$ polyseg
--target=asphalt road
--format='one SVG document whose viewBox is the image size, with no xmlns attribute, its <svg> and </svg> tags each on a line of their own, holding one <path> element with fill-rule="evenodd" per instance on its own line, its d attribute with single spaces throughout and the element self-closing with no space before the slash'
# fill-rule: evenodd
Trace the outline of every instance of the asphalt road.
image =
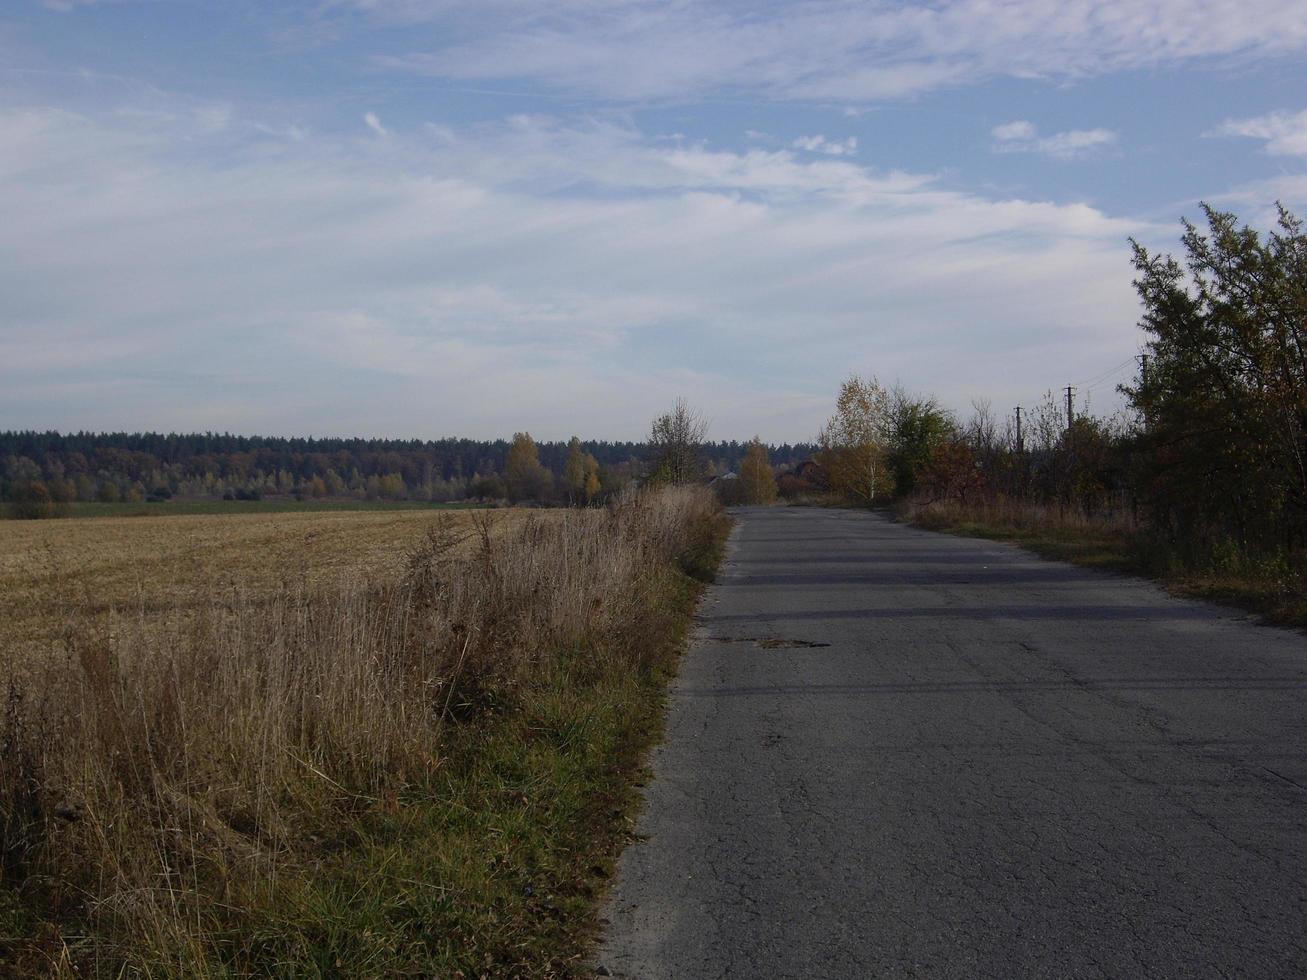
<svg viewBox="0 0 1307 980">
<path fill-rule="evenodd" d="M 1303 977 L 1307 966 L 1307 637 L 1257 625 L 1240 613 L 1170 597 L 1146 583 L 1041 560 L 1008 545 L 931 534 L 852 511 L 778 508 L 742 511 L 722 574 L 702 607 L 699 635 L 682 668 L 636 842 L 625 851 L 609 907 L 598 971 L 644 979 L 713 977 Z"/>
</svg>

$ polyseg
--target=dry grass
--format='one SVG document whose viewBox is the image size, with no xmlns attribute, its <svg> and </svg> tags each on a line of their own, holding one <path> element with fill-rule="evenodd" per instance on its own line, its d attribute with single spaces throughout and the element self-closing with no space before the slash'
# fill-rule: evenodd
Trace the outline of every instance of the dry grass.
<svg viewBox="0 0 1307 980">
<path fill-rule="evenodd" d="M 84 593 L 96 603 L 95 576 L 134 590 L 143 615 L 85 617 L 74 601 L 64 609 L 60 652 L 11 662 L 0 724 L 0 828 L 3 832 L 0 929 L 27 933 L 12 962 L 111 974 L 125 967 L 172 975 L 247 974 L 272 968 L 237 938 L 250 922 L 291 897 L 315 864 L 357 840 L 359 822 L 392 813 L 405 797 L 439 778 L 452 753 L 465 756 L 481 725 L 525 703 L 522 691 L 547 688 L 574 698 L 594 677 L 632 675 L 645 670 L 669 624 L 662 607 L 677 559 L 701 545 L 715 509 L 707 491 L 683 490 L 633 496 L 611 510 L 585 510 L 499 523 L 458 514 L 429 531 L 396 569 L 401 534 L 413 545 L 420 520 L 406 515 L 315 515 L 312 520 L 259 519 L 232 538 L 200 518 L 186 544 L 160 547 L 188 570 L 172 577 L 144 557 L 154 554 L 139 519 L 127 528 L 76 528 L 100 546 L 99 559 L 89 545 Z M 340 565 L 324 585 L 306 573 L 287 581 L 280 560 L 298 570 L 329 554 Z M 339 571 L 388 569 L 364 587 Z M 417 963 L 416 953 L 390 949 L 390 966 Z M 584 732 L 584 721 L 564 713 L 558 725 Z M 290 951 L 269 953 L 281 972 Z M 115 555 L 114 533 L 133 543 Z"/>
<path fill-rule="evenodd" d="M 1180 551 L 1157 538 L 1143 521 L 1125 511 L 1089 515 L 1078 510 L 1014 498 L 1000 497 L 970 501 L 907 501 L 898 508 L 899 517 L 926 528 L 970 536 L 1014 541 L 1044 556 L 1070 561 L 1083 565 L 1154 578 L 1174 593 L 1231 605 L 1257 612 L 1276 624 L 1307 627 L 1307 593 L 1302 572 L 1286 567 L 1282 561 L 1255 561 L 1231 548 L 1215 552 L 1202 561 L 1185 558 Z"/>
<path fill-rule="evenodd" d="M 931 501 L 913 500 L 902 503 L 898 509 L 899 516 L 919 526 L 967 535 L 1015 540 L 1048 555 L 1090 565 L 1126 571 L 1138 571 L 1135 541 L 1142 528 L 1133 515 L 1120 511 L 1089 514 L 1079 509 L 1000 495 L 963 502 L 956 500 Z"/>
</svg>

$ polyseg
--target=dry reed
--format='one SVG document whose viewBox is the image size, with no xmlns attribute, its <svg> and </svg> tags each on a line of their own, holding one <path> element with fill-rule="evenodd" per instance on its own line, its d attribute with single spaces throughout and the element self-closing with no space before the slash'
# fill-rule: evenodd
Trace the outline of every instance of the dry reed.
<svg viewBox="0 0 1307 980">
<path fill-rule="evenodd" d="M 1086 535 L 1127 537 L 1138 532 L 1141 526 L 1136 516 L 1126 507 L 1089 512 L 1078 506 L 994 494 L 963 501 L 953 498 L 938 500 L 915 499 L 903 502 L 899 508 L 899 516 L 921 526 L 937 529 L 961 527 L 967 525 L 1017 532 L 1082 536 Z"/>
</svg>

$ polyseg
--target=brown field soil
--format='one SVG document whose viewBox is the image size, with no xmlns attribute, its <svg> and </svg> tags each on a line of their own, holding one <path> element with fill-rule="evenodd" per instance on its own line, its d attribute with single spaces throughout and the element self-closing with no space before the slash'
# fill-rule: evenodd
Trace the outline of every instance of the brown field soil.
<svg viewBox="0 0 1307 980">
<path fill-rule="evenodd" d="M 523 511 L 398 510 L 107 518 L 0 522 L 0 649 L 57 639 L 68 611 L 133 613 L 173 611 L 231 596 L 257 597 L 283 591 L 287 585 L 313 589 L 351 580 L 386 581 L 400 574 L 408 553 L 421 542 L 427 529 L 441 527 L 472 535 L 474 515 L 489 514 L 492 526 L 521 518 Z"/>
</svg>

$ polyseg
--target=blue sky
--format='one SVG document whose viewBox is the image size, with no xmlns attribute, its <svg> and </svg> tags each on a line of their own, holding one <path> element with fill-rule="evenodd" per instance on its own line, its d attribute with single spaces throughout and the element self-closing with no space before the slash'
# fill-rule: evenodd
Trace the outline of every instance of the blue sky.
<svg viewBox="0 0 1307 980">
<path fill-rule="evenodd" d="M 1298 0 L 939 0 L 928 4 L 835 0 L 770 4 L 681 0 L 327 0 L 270 4 L 244 0 L 9 0 L 0 22 L 0 427 L 215 430 L 288 434 L 501 436 L 525 428 L 541 438 L 642 436 L 651 417 L 681 395 L 704 410 L 717 437 L 811 438 L 852 370 L 934 394 L 959 411 L 983 397 L 1003 414 L 1065 384 L 1085 381 L 1092 406 L 1106 412 L 1140 342 L 1127 237 L 1172 250 L 1181 218 L 1206 199 L 1265 227 L 1277 200 L 1307 212 L 1307 5 Z"/>
</svg>

